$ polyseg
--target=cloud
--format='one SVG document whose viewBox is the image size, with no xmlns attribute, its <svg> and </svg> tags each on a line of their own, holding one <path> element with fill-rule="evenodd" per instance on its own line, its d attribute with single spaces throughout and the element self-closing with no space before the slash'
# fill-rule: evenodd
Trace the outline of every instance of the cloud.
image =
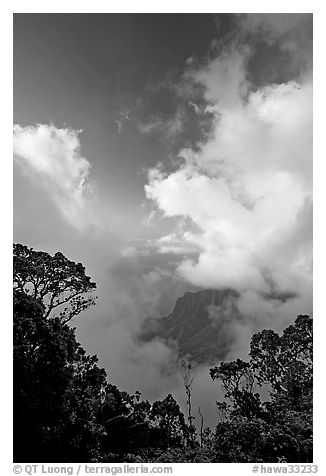
<svg viewBox="0 0 326 476">
<path fill-rule="evenodd" d="M 172 140 L 182 132 L 184 127 L 184 122 L 185 114 L 183 108 L 178 108 L 173 116 L 168 118 L 164 117 L 160 114 L 152 115 L 149 120 L 145 121 L 138 120 L 137 124 L 137 128 L 140 133 L 145 134 L 157 134 L 161 136 L 164 140 Z"/>
<path fill-rule="evenodd" d="M 186 405 L 185 391 L 179 366 L 177 350 L 171 343 L 167 344 L 158 338 L 146 343 L 137 337 L 143 323 L 148 317 L 157 318 L 170 313 L 178 297 L 189 288 L 189 284 L 181 281 L 174 276 L 165 256 L 142 256 L 132 253 L 128 258 L 116 258 L 116 262 L 109 267 L 99 281 L 98 298 L 97 304 L 88 315 L 81 316 L 73 325 L 77 325 L 77 336 L 90 353 L 95 352 L 99 358 L 99 363 L 107 369 L 109 380 L 121 389 L 132 393 L 137 390 L 141 391 L 143 397 L 152 401 L 163 398 L 169 393 L 173 394 L 185 413 Z M 205 424 L 215 425 L 216 419 L 215 401 L 218 396 L 215 382 L 212 382 L 209 376 L 209 366 L 194 368 L 193 397 L 193 407 L 196 418 L 195 424 L 199 424 L 198 407 L 199 405 L 205 417 Z"/>
<path fill-rule="evenodd" d="M 301 28 L 306 28 L 311 27 L 312 14 L 296 13 L 255 13 L 251 14 L 247 14 L 243 19 L 242 24 L 243 28 L 256 33 L 261 29 L 265 34 L 268 33 L 269 35 L 268 41 L 276 41 L 282 37 L 282 46 L 286 48 L 289 45 L 287 45 L 285 36 L 289 35 Z"/>
<path fill-rule="evenodd" d="M 138 256 L 148 256 L 150 255 L 150 251 L 148 250 L 144 250 L 136 248 L 132 246 L 127 246 L 121 249 L 121 256 L 125 258 L 132 258 Z"/>
<path fill-rule="evenodd" d="M 188 107 L 192 109 L 193 109 L 193 110 L 196 114 L 200 114 L 201 113 L 200 108 L 197 104 L 191 101 L 188 101 Z"/>
<path fill-rule="evenodd" d="M 65 129 L 58 128 L 53 125 L 39 124 L 35 126 L 24 126 L 14 125 L 14 140 L 13 145 L 15 162 L 34 182 L 37 186 L 41 186 L 51 198 L 66 221 L 75 228 L 81 230 L 90 225 L 94 225 L 96 221 L 94 213 L 90 208 L 90 204 L 92 197 L 92 187 L 89 177 L 91 165 L 89 161 L 81 155 L 79 135 L 81 131 L 77 131 L 69 128 Z"/>
<path fill-rule="evenodd" d="M 122 122 L 119 120 L 115 120 L 114 122 L 117 126 L 117 131 L 119 135 L 123 130 Z"/>
<path fill-rule="evenodd" d="M 209 308 L 211 320 L 217 323 L 222 311 L 232 334 L 232 345 L 225 360 L 247 356 L 250 336 L 262 328 L 270 327 L 280 330 L 292 321 L 297 313 L 310 313 L 312 306 L 311 265 L 312 197 L 311 156 L 312 86 L 308 60 L 300 63 L 300 75 L 295 74 L 287 81 L 252 86 L 248 69 L 255 50 L 252 42 L 239 48 L 233 42 L 205 62 L 187 60 L 185 80 L 171 85 L 168 92 L 172 105 L 163 96 L 156 108 L 152 107 L 154 92 L 150 97 L 150 106 L 136 115 L 122 114 L 117 118 L 124 131 L 136 124 L 146 135 L 160 133 L 166 142 L 186 143 L 178 153 L 171 170 L 157 167 L 149 171 L 146 195 L 158 212 L 178 223 L 174 230 L 165 229 L 160 238 L 138 243 L 122 241 L 107 234 L 99 236 L 73 233 L 94 223 L 98 226 L 98 214 L 94 212 L 90 162 L 80 154 L 79 131 L 44 125 L 29 127 L 16 126 L 14 133 L 15 164 L 33 179 L 35 191 L 39 187 L 52 200 L 51 209 L 46 202 L 43 209 L 48 221 L 55 222 L 56 236 L 35 213 L 35 223 L 30 219 L 20 236 L 27 236 L 30 246 L 52 252 L 60 250 L 70 258 L 82 262 L 98 285 L 96 306 L 82 314 L 75 322 L 78 338 L 89 352 L 98 354 L 101 363 L 107 370 L 110 381 L 131 392 L 140 389 L 145 398 L 158 399 L 172 392 L 182 405 L 185 400 L 184 387 L 176 363 L 176 351 L 158 339 L 151 342 L 140 342 L 138 336 L 145 320 L 169 315 L 177 298 L 190 289 L 233 287 L 239 291 L 239 299 L 224 309 Z M 280 25 L 250 16 L 253 25 L 242 24 L 242 31 L 278 45 L 293 64 L 299 64 L 300 44 L 305 56 L 309 58 L 307 28 L 288 24 Z M 205 423 L 215 424 L 216 418 L 215 399 L 219 398 L 215 383 L 210 380 L 207 367 L 196 368 L 193 386 L 193 408 L 198 421 L 198 404 L 205 415 Z M 193 133 L 204 117 L 210 122 L 204 134 Z M 50 213 L 55 209 L 71 227 L 65 227 Z M 241 311 L 242 319 L 232 319 L 233 304 Z M 161 117 L 154 113 L 165 105 L 167 110 Z"/>
<path fill-rule="evenodd" d="M 156 83 L 148 82 L 138 99 L 132 116 L 132 120 L 137 131 L 150 140 L 158 140 L 168 150 L 175 150 L 179 148 L 181 143 L 195 144 L 197 140 L 206 135 L 209 129 L 211 117 L 208 110 L 203 107 L 202 90 L 196 86 L 192 79 L 189 81 L 188 74 L 184 71 L 176 70 L 168 73 Z M 187 63 L 191 70 L 193 66 L 189 63 Z"/>
<path fill-rule="evenodd" d="M 312 258 L 312 85 L 309 62 L 301 76 L 282 83 L 271 83 L 253 87 L 249 79 L 248 68 L 253 49 L 244 45 L 240 47 L 235 43 L 187 74 L 196 85 L 201 87 L 210 113 L 214 115 L 214 127 L 206 140 L 198 143 L 196 147 L 184 149 L 179 152 L 181 159 L 173 171 L 156 167 L 149 171 L 145 194 L 165 217 L 181 217 L 190 219 L 198 231 L 185 230 L 178 238 L 182 261 L 177 270 L 179 275 L 193 285 L 209 288 L 231 287 L 241 293 L 244 313 L 255 330 L 256 314 L 255 307 L 261 311 L 260 320 L 261 326 L 273 318 L 286 320 L 289 313 L 311 312 Z M 265 28 L 291 53 L 288 44 L 290 33 L 296 32 L 302 18 L 287 18 L 282 22 L 273 17 L 255 19 L 249 16 L 251 23 L 244 26 L 256 31 L 258 27 Z M 196 257 L 184 257 L 183 250 L 191 245 L 199 250 Z M 292 298 L 282 300 L 281 295 Z"/>
<path fill-rule="evenodd" d="M 102 262 L 98 274 L 94 276 L 98 284 L 97 292 L 98 296 L 97 305 L 76 321 L 78 338 L 90 353 L 97 353 L 101 364 L 107 369 L 110 381 L 129 392 L 140 390 L 144 397 L 152 400 L 166 396 L 173 388 L 180 387 L 177 365 L 177 352 L 175 348 L 158 339 L 146 343 L 138 337 L 145 321 L 149 318 L 157 319 L 170 313 L 177 298 L 185 292 L 185 284 L 174 277 L 174 269 L 166 258 L 159 255 L 145 255 L 130 246 L 122 257 L 115 257 L 110 265 L 106 267 L 101 258 L 102 251 L 97 248 L 98 260 Z"/>
<path fill-rule="evenodd" d="M 190 238 L 188 241 L 187 238 L 188 232 L 186 231 L 181 234 L 178 232 L 174 232 L 170 234 L 164 236 L 157 240 L 156 240 L 155 244 L 159 253 L 165 254 L 172 253 L 178 255 L 188 255 L 197 254 L 199 249 L 198 245 L 196 243 L 192 243 Z"/>
<path fill-rule="evenodd" d="M 249 32 L 257 41 L 257 38 L 264 42 L 271 47 L 278 47 L 286 59 L 288 72 L 297 75 L 305 74 L 308 69 L 312 69 L 312 54 L 313 42 L 312 38 L 313 28 L 313 17 L 312 13 L 259 13 L 253 14 L 241 15 L 240 28 L 245 32 Z"/>
</svg>

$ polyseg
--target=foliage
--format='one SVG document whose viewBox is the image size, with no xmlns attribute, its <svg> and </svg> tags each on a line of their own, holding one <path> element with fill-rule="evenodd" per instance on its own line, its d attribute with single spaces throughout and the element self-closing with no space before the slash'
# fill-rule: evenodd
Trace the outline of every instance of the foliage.
<svg viewBox="0 0 326 476">
<path fill-rule="evenodd" d="M 14 244 L 13 251 L 13 275 L 14 289 L 30 294 L 34 299 L 43 303 L 45 317 L 48 318 L 54 309 L 59 311 L 58 317 L 64 323 L 68 322 L 82 311 L 94 304 L 94 297 L 88 294 L 96 288 L 96 284 L 85 273 L 85 269 L 81 263 L 75 263 L 67 259 L 62 253 L 58 252 L 52 256 L 45 252 L 37 251 L 20 244 Z"/>
<path fill-rule="evenodd" d="M 234 408 L 234 413 L 237 412 L 249 418 L 260 415 L 262 412 L 259 393 L 254 393 L 255 385 L 255 379 L 250 364 L 239 359 L 235 361 L 227 363 L 222 362 L 218 367 L 210 369 L 210 375 L 213 380 L 221 379 L 225 393 L 225 397 L 231 400 Z"/>
<path fill-rule="evenodd" d="M 81 306 L 71 307 L 58 315 L 49 315 L 52 310 L 65 302 L 71 302 L 75 295 L 95 288 L 82 265 L 71 262 L 60 253 L 51 256 L 46 253 L 33 251 L 21 245 L 15 245 L 14 251 L 14 461 L 61 461 L 65 462 L 82 461 L 119 460 L 127 454 L 130 461 L 139 457 L 135 454 L 152 448 L 162 449 L 183 444 L 185 427 L 184 417 L 172 395 L 151 405 L 148 401 L 143 401 L 139 392 L 130 395 L 107 382 L 106 372 L 97 366 L 97 357 L 88 355 L 75 338 L 75 331 L 66 324 Z"/>
<path fill-rule="evenodd" d="M 179 410 L 181 409 L 171 394 L 170 394 L 161 401 L 154 402 L 150 411 L 151 431 L 151 443 L 156 442 L 158 446 L 166 448 L 167 447 L 177 447 L 183 445 L 187 429 L 183 413 Z"/>
<path fill-rule="evenodd" d="M 294 324 L 285 329 L 281 336 L 270 330 L 265 330 L 253 336 L 250 348 L 251 365 L 258 383 L 262 385 L 267 382 L 272 386 L 272 400 L 280 403 L 281 399 L 290 408 L 299 410 L 306 399 L 310 400 L 312 397 L 312 368 L 313 358 L 312 335 L 312 320 L 309 316 L 303 315 L 299 315 Z"/>
<path fill-rule="evenodd" d="M 131 395 L 108 382 L 105 370 L 98 367 L 97 357 L 88 355 L 75 338 L 75 331 L 66 323 L 94 302 L 94 298 L 87 294 L 97 287 L 86 274 L 84 266 L 72 262 L 59 252 L 53 256 L 16 244 L 14 248 L 14 350 L 14 462 L 227 462 L 312 462 L 312 318 L 300 314 L 293 324 L 285 329 L 281 336 L 272 330 L 264 330 L 252 336 L 248 361 L 239 360 L 223 362 L 209 370 L 211 378 L 222 383 L 225 400 L 217 403 L 217 420 L 215 428 L 204 428 L 204 417 L 199 407 L 201 422 L 199 436 L 193 423 L 191 386 L 193 381 L 191 363 L 182 362 L 182 374 L 186 392 L 187 424 L 178 404 L 171 394 L 153 404 L 143 399 L 138 391 Z M 269 399 L 262 401 L 262 387 L 269 390 Z"/>
<path fill-rule="evenodd" d="M 94 449 L 98 447 L 98 442 L 93 443 L 104 430 L 97 422 L 96 412 L 101 404 L 102 396 L 105 386 L 105 372 L 97 367 L 95 356 L 87 356 L 75 339 L 74 331 L 57 318 L 46 320 L 44 316 L 44 306 L 26 294 L 15 290 L 14 296 L 14 457 L 16 461 L 48 461 L 65 461 L 89 459 L 96 455 Z"/>
<path fill-rule="evenodd" d="M 277 462 L 278 458 L 290 462 L 305 462 L 312 461 L 312 319 L 305 315 L 299 315 L 294 324 L 286 328 L 281 336 L 272 330 L 264 330 L 252 336 L 250 347 L 250 360 L 246 362 L 239 360 L 222 364 L 211 369 L 210 374 L 212 379 L 220 380 L 224 389 L 226 401 L 230 401 L 230 405 L 225 402 L 218 402 L 219 410 L 223 407 L 226 418 L 217 425 L 214 438 L 214 461 L 235 462 L 245 462 L 254 461 Z M 263 386 L 269 388 L 269 400 L 261 403 L 261 395 L 254 390 Z"/>
</svg>

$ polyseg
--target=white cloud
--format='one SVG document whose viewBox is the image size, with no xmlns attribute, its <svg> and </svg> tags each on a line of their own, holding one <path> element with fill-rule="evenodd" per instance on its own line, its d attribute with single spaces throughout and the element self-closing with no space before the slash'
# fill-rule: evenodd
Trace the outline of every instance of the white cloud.
<svg viewBox="0 0 326 476">
<path fill-rule="evenodd" d="M 311 290 L 311 271 L 312 249 L 311 241 L 312 165 L 312 86 L 309 72 L 299 81 L 290 81 L 284 84 L 271 84 L 251 91 L 247 77 L 246 67 L 249 51 L 245 49 L 241 51 L 231 50 L 208 62 L 206 66 L 192 73 L 194 82 L 204 88 L 205 98 L 215 118 L 214 129 L 206 143 L 200 145 L 199 151 L 189 149 L 181 151 L 182 162 L 176 170 L 169 173 L 157 168 L 150 171 L 145 189 L 147 196 L 166 217 L 189 217 L 200 231 L 184 233 L 182 238 L 184 246 L 179 245 L 180 251 L 191 244 L 200 248 L 197 259 L 185 258 L 178 268 L 179 274 L 193 285 L 216 288 L 231 287 L 243 293 L 252 292 L 256 301 L 263 293 L 302 293 L 307 297 L 305 308 L 311 309 L 311 293 L 304 290 Z"/>
<path fill-rule="evenodd" d="M 180 255 L 190 255 L 198 253 L 200 249 L 197 244 L 192 242 L 191 235 L 189 232 L 185 231 L 186 232 L 174 232 L 170 234 L 166 235 L 155 241 L 155 244 L 158 250 L 158 252 L 163 254 L 170 253 Z"/>
<path fill-rule="evenodd" d="M 91 165 L 89 161 L 81 155 L 80 150 L 79 131 L 71 129 L 60 129 L 53 125 L 39 124 L 35 126 L 24 126 L 14 125 L 14 140 L 13 145 L 15 161 L 34 181 L 38 185 L 45 189 L 67 222 L 75 228 L 80 229 L 95 223 L 94 215 L 89 208 L 92 192 L 88 178 Z"/>
</svg>

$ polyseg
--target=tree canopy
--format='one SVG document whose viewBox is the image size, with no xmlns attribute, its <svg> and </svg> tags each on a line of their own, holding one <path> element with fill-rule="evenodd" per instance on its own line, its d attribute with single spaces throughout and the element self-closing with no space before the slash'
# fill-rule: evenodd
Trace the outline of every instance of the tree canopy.
<svg viewBox="0 0 326 476">
<path fill-rule="evenodd" d="M 13 348 L 14 372 L 14 462 L 122 462 L 312 462 L 312 318 L 306 315 L 299 315 L 293 324 L 284 329 L 281 335 L 272 330 L 265 329 L 251 336 L 249 359 L 220 362 L 210 369 L 210 377 L 222 385 L 225 400 L 216 402 L 216 422 L 214 428 L 204 427 L 204 416 L 200 408 L 201 425 L 199 435 L 194 424 L 192 385 L 194 377 L 191 364 L 184 361 L 180 364 L 186 393 L 187 421 L 172 394 L 153 403 L 143 399 L 139 390 L 132 394 L 122 391 L 109 381 L 106 371 L 98 366 L 98 358 L 88 354 L 76 340 L 75 331 L 67 323 L 80 312 L 94 303 L 92 292 L 96 287 L 82 265 L 69 260 L 62 253 L 48 254 L 16 243 L 14 247 L 14 344 Z"/>
<path fill-rule="evenodd" d="M 75 316 L 95 303 L 95 299 L 91 292 L 96 288 L 96 284 L 92 282 L 90 277 L 86 275 L 84 266 L 80 263 L 76 263 L 66 258 L 61 252 L 57 252 L 52 256 L 46 252 L 37 251 L 20 244 L 14 244 L 13 251 L 13 275 L 14 289 L 27 293 L 37 300 L 43 303 L 44 307 L 44 317 L 49 317 L 58 316 L 61 322 L 65 323 L 71 320 Z"/>
<path fill-rule="evenodd" d="M 225 394 L 228 415 L 226 420 L 217 425 L 216 434 L 219 453 L 231 435 L 237 435 L 237 455 L 233 454 L 230 449 L 221 458 L 237 459 L 239 461 L 276 461 L 280 457 L 289 462 L 306 462 L 312 460 L 312 325 L 312 318 L 306 315 L 299 315 L 293 324 L 286 328 L 281 335 L 272 330 L 265 330 L 253 335 L 250 345 L 249 361 L 245 362 L 239 359 L 235 361 L 220 364 L 210 370 L 211 378 L 221 381 Z M 249 441 L 254 437 L 255 444 L 247 451 L 243 436 L 247 430 L 251 433 L 247 435 Z M 259 390 L 263 387 L 268 390 L 269 398 L 263 402 Z M 236 446 L 232 445 L 233 452 Z M 227 405 L 228 400 L 231 404 Z"/>
</svg>

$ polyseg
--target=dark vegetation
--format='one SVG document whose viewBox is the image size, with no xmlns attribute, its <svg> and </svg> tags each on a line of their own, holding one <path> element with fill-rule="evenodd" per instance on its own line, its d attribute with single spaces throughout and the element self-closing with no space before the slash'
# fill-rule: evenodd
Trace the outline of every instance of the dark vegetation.
<svg viewBox="0 0 326 476">
<path fill-rule="evenodd" d="M 108 381 L 105 370 L 98 367 L 96 356 L 89 356 L 76 340 L 74 329 L 66 323 L 95 302 L 92 293 L 96 286 L 86 274 L 83 265 L 71 262 L 59 252 L 53 256 L 16 244 L 14 251 L 14 462 L 312 462 L 312 318 L 302 314 L 280 335 L 271 330 L 264 330 L 252 336 L 248 361 L 237 360 L 220 364 L 210 369 L 210 378 L 220 382 L 224 391 L 225 400 L 217 403 L 217 419 L 215 428 L 205 427 L 202 411 L 198 409 L 200 428 L 196 430 L 191 395 L 192 371 L 190 363 L 183 362 L 181 368 L 184 381 L 188 413 L 186 419 L 172 395 L 152 404 L 142 399 L 139 391 L 132 395 L 120 390 Z M 268 386 L 269 401 L 263 402 L 258 389 Z"/>
</svg>

